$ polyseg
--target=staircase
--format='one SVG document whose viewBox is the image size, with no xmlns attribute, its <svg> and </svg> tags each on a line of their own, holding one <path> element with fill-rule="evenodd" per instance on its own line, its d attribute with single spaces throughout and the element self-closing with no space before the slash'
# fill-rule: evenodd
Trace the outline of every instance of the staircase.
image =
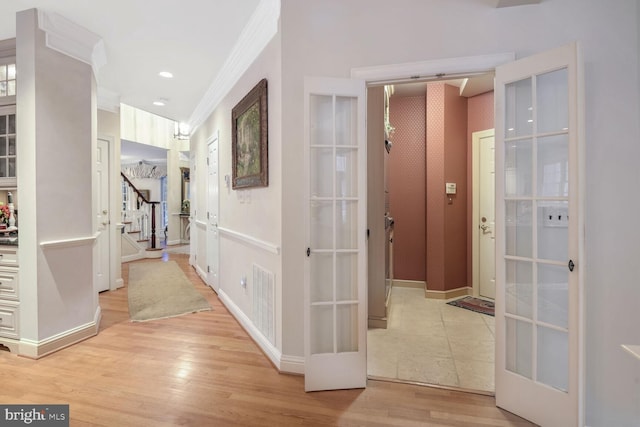
<svg viewBox="0 0 640 427">
<path fill-rule="evenodd" d="M 123 261 L 131 261 L 144 258 L 160 258 L 162 255 L 162 248 L 158 246 L 156 234 L 156 207 L 160 202 L 147 200 L 147 197 L 129 180 L 125 174 L 121 172 L 121 178 L 123 190 L 123 202 L 121 214 L 122 223 L 124 226 L 122 234 L 123 252 Z"/>
</svg>

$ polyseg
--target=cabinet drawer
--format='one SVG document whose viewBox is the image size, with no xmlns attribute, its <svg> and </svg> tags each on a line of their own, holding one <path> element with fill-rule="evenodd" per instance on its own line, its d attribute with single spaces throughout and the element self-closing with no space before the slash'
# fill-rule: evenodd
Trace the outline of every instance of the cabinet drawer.
<svg viewBox="0 0 640 427">
<path fill-rule="evenodd" d="M 18 325 L 19 309 L 17 305 L 16 306 L 5 304 L 0 304 L 0 336 L 10 338 L 18 338 Z"/>
<path fill-rule="evenodd" d="M 18 266 L 18 255 L 16 249 L 9 249 L 0 247 L 0 266 Z"/>
<path fill-rule="evenodd" d="M 4 268 L 0 267 L 0 299 L 15 300 L 19 300 L 18 289 L 18 269 Z"/>
</svg>

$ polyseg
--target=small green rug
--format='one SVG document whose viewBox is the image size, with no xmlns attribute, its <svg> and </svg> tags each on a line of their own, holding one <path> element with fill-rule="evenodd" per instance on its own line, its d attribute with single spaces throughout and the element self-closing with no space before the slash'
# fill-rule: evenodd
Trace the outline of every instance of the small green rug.
<svg viewBox="0 0 640 427">
<path fill-rule="evenodd" d="M 213 310 L 208 302 L 195 288 L 175 261 L 157 262 L 133 263 L 129 266 L 128 293 L 129 313 L 132 321 L 145 321 L 173 317 L 195 312 Z"/>
</svg>

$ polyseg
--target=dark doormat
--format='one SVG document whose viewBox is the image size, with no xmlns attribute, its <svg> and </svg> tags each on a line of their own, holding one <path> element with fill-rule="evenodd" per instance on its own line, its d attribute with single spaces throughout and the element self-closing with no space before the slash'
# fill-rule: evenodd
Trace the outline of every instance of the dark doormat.
<svg viewBox="0 0 640 427">
<path fill-rule="evenodd" d="M 469 296 L 467 296 L 462 298 L 448 302 L 447 304 L 458 307 L 484 314 L 494 316 L 494 303 L 489 301 Z"/>
</svg>

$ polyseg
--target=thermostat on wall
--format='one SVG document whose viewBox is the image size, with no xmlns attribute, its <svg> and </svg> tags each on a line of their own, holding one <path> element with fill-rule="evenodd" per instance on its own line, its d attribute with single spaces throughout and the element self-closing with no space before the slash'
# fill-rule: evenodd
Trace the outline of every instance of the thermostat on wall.
<svg viewBox="0 0 640 427">
<path fill-rule="evenodd" d="M 456 183 L 446 183 L 446 194 L 456 194 Z"/>
</svg>

